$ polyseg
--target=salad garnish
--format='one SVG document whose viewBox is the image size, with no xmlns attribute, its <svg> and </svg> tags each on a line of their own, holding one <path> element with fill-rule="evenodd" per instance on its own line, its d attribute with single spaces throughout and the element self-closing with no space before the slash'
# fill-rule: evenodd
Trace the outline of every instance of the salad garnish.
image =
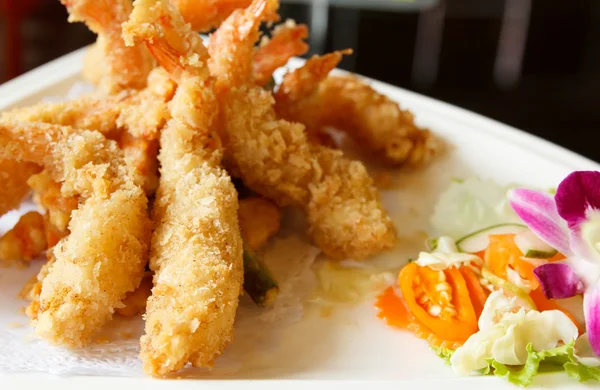
<svg viewBox="0 0 600 390">
<path fill-rule="evenodd" d="M 578 171 L 572 173 L 561 182 L 554 197 L 534 190 L 516 189 L 509 192 L 509 201 L 515 211 L 534 233 L 547 243 L 561 251 L 566 257 L 563 263 L 547 264 L 537 267 L 535 273 L 542 286 L 545 295 L 550 298 L 555 296 L 565 298 L 583 292 L 587 335 L 592 349 L 596 355 L 600 355 L 600 261 L 600 172 L 590 171 Z"/>
<path fill-rule="evenodd" d="M 516 185 L 502 186 L 491 181 L 474 178 L 461 181 L 454 180 L 435 206 L 432 224 L 443 235 L 427 240 L 427 249 L 400 271 L 397 286 L 388 287 L 377 299 L 378 316 L 390 325 L 412 331 L 415 335 L 428 341 L 436 354 L 448 362 L 458 375 L 495 375 L 521 386 L 528 386 L 539 372 L 561 370 L 580 381 L 600 380 L 600 172 L 579 171 L 571 174 L 562 181 L 555 192 L 520 188 Z M 582 309 L 584 316 L 578 314 L 577 301 Z M 569 298 L 569 311 L 564 299 Z M 585 323 L 576 319 L 584 317 Z"/>
</svg>

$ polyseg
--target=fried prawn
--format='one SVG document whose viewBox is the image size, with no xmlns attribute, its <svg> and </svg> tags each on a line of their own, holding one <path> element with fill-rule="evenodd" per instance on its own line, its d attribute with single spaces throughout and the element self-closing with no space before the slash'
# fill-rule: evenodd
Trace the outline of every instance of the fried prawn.
<svg viewBox="0 0 600 390">
<path fill-rule="evenodd" d="M 208 54 L 197 34 L 190 30 L 176 10 L 168 7 L 166 1 L 136 0 L 131 20 L 123 27 L 129 43 L 135 38 L 144 42 L 159 62 L 179 85 L 171 104 L 171 116 L 160 136 L 161 149 L 159 155 L 161 175 L 153 211 L 154 231 L 151 244 L 150 267 L 155 272 L 153 289 L 147 305 L 145 334 L 141 340 L 141 356 L 145 371 L 154 376 L 162 376 L 181 369 L 189 362 L 198 367 L 210 367 L 233 338 L 233 325 L 243 278 L 242 245 L 237 216 L 238 203 L 236 191 L 227 172 L 220 166 L 222 153 L 217 127 L 218 104 L 213 89 L 213 82 L 206 64 Z"/>
<path fill-rule="evenodd" d="M 239 175 L 248 187 L 261 194 L 276 201 L 280 206 L 290 204 L 304 208 L 311 223 L 310 231 L 317 245 L 328 255 L 335 258 L 363 258 L 393 246 L 396 238 L 394 228 L 390 219 L 379 200 L 379 196 L 364 166 L 359 161 L 350 162 L 339 152 L 335 152 L 327 148 L 309 144 L 303 125 L 278 119 L 273 108 L 274 100 L 270 92 L 254 84 L 252 66 L 253 45 L 258 37 L 258 27 L 266 5 L 265 0 L 255 0 L 248 9 L 235 11 L 211 37 L 209 48 L 211 55 L 211 70 L 217 79 L 217 89 L 223 111 L 223 124 L 226 135 L 226 159 L 232 171 Z"/>
<path fill-rule="evenodd" d="M 86 345 L 101 326 L 108 321 L 127 293 L 138 286 L 143 276 L 150 235 L 150 225 L 147 215 L 147 200 L 143 191 L 133 183 L 117 145 L 97 132 L 41 123 L 1 121 L 0 126 L 0 157 L 11 156 L 17 160 L 30 161 L 43 166 L 48 169 L 56 181 L 62 182 L 62 191 L 65 196 L 80 194 L 82 200 L 77 210 L 73 211 L 69 225 L 70 235 L 59 242 L 53 251 L 55 260 L 42 283 L 36 324 L 36 334 L 53 343 L 74 347 Z"/>
</svg>

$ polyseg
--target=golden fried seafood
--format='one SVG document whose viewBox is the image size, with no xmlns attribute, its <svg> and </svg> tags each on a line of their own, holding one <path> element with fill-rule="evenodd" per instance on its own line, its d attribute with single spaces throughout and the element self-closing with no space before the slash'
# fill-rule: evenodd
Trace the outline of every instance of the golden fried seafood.
<svg viewBox="0 0 600 390">
<path fill-rule="evenodd" d="M 127 293 L 138 286 L 143 276 L 150 235 L 150 225 L 147 215 L 147 200 L 144 193 L 133 181 L 116 144 L 94 131 L 78 131 L 72 128 L 41 123 L 1 121 L 0 126 L 0 158 L 11 156 L 18 160 L 30 161 L 44 166 L 52 175 L 55 180 L 62 182 L 62 193 L 67 196 L 79 194 L 83 198 L 78 209 L 72 212 L 69 228 L 70 234 L 53 249 L 54 263 L 42 283 L 36 325 L 36 334 L 54 343 L 69 346 L 81 346 L 87 344 L 96 332 L 111 316 Z"/>
<path fill-rule="evenodd" d="M 31 106 L 13 109 L 2 113 L 0 117 L 4 120 L 12 120 L 26 122 L 43 122 L 82 129 L 97 130 L 109 138 L 116 138 L 121 133 L 116 123 L 123 108 L 128 106 L 132 98 L 131 93 L 121 93 L 110 96 L 91 95 L 63 102 L 51 103 L 42 103 Z"/>
<path fill-rule="evenodd" d="M 43 265 L 37 275 L 36 275 L 28 281 L 19 294 L 20 297 L 31 301 L 29 305 L 27 306 L 25 314 L 33 321 L 37 320 L 40 310 L 40 297 L 43 282 L 55 262 L 55 258 L 53 254 L 53 249 L 49 249 L 47 252 L 48 261 Z"/>
<path fill-rule="evenodd" d="M 177 8 L 187 23 L 190 23 L 193 30 L 200 32 L 207 32 L 212 29 L 218 27 L 231 13 L 237 9 L 248 7 L 252 0 L 169 0 L 169 2 Z M 266 21 L 275 21 L 279 20 L 278 10 L 279 4 L 278 0 L 270 0 L 269 10 L 264 17 Z"/>
<path fill-rule="evenodd" d="M 293 57 L 305 54 L 309 49 L 308 44 L 304 41 L 308 36 L 308 29 L 306 25 L 296 25 L 292 19 L 274 28 L 270 39 L 264 37 L 254 55 L 254 76 L 256 84 L 263 86 L 268 83 L 275 70 L 284 65 Z"/>
<path fill-rule="evenodd" d="M 306 209 L 311 224 L 310 231 L 317 245 L 328 255 L 335 258 L 363 258 L 393 246 L 396 239 L 394 226 L 379 200 L 377 192 L 362 163 L 346 160 L 341 153 L 327 148 L 309 144 L 303 125 L 277 119 L 273 106 L 274 100 L 270 92 L 254 84 L 252 66 L 253 45 L 258 37 L 258 27 L 266 5 L 265 0 L 255 0 L 248 9 L 235 11 L 211 37 L 209 48 L 211 54 L 210 69 L 217 79 L 217 89 L 223 112 L 223 124 L 226 137 L 226 158 L 230 171 L 239 175 L 248 187 L 282 205 L 292 204 Z"/>
<path fill-rule="evenodd" d="M 0 216 L 11 210 L 18 208 L 21 203 L 31 190 L 27 184 L 27 179 L 33 174 L 39 172 L 41 168 L 37 165 L 33 163 L 15 161 L 10 155 L 5 158 L 0 158 L 0 181 L 2 188 L 0 191 Z"/>
<path fill-rule="evenodd" d="M 0 238 L 0 262 L 12 262 L 22 260 L 28 261 L 37 257 L 43 253 L 47 246 L 44 229 L 44 218 L 39 212 L 31 211 L 21 216 L 15 226 Z"/>
<path fill-rule="evenodd" d="M 258 250 L 273 236 L 279 231 L 281 220 L 281 212 L 278 206 L 270 200 L 262 197 L 254 196 L 239 200 L 239 210 L 238 215 L 241 234 L 245 245 L 252 250 Z"/>
<path fill-rule="evenodd" d="M 168 104 L 175 92 L 176 85 L 162 68 L 155 68 L 148 77 L 148 86 L 135 95 L 131 100 L 131 104 L 125 106 L 120 113 L 117 124 L 123 131 L 118 141 L 124 152 L 126 162 L 135 171 L 135 182 L 141 186 L 149 196 L 153 194 L 158 186 L 158 162 L 157 157 L 159 146 L 159 132 L 170 118 Z"/>
<path fill-rule="evenodd" d="M 72 211 L 76 209 L 78 205 L 78 196 L 66 196 L 61 193 L 61 186 L 59 182 L 54 181 L 49 171 L 43 169 L 43 171 L 30 177 L 28 183 L 34 192 L 34 199 L 38 205 L 46 211 L 45 220 L 46 239 L 49 247 L 53 247 L 62 238 L 68 234 L 68 226 Z"/>
<path fill-rule="evenodd" d="M 99 85 L 102 90 L 110 94 L 128 89 L 142 89 L 146 84 L 146 77 L 154 66 L 151 56 L 143 47 L 125 47 L 121 34 L 121 24 L 127 20 L 132 9 L 131 0 L 61 0 L 68 10 L 70 22 L 83 22 L 94 32 L 98 35 L 97 46 L 96 50 L 102 49 L 102 57 L 96 52 L 90 55 L 94 62 L 87 60 L 84 65 L 98 67 L 102 70 L 85 71 L 84 74 L 91 74 L 94 79 L 100 72 Z"/>
<path fill-rule="evenodd" d="M 154 140 L 158 139 L 160 129 L 162 129 L 170 117 L 168 103 L 172 98 L 176 89 L 176 85 L 165 70 L 161 68 L 156 68 L 148 75 L 147 87 L 135 95 L 131 100 L 131 104 L 124 105 L 117 120 L 117 125 L 121 128 L 126 129 L 133 137 L 149 140 Z"/>
<path fill-rule="evenodd" d="M 122 302 L 123 307 L 118 307 L 116 310 L 117 313 L 125 317 L 133 317 L 145 313 L 146 309 L 147 301 L 151 294 L 153 285 L 152 281 L 153 275 L 148 271 L 143 278 L 138 288 L 133 291 L 129 292 Z"/>
<path fill-rule="evenodd" d="M 394 165 L 408 165 L 415 166 L 427 163 L 441 147 L 440 143 L 429 130 L 419 128 L 415 125 L 413 115 L 408 111 L 401 109 L 396 102 L 379 93 L 356 76 L 328 76 L 329 72 L 341 61 L 341 53 L 332 53 L 322 56 L 316 56 L 310 59 L 300 68 L 286 75 L 275 96 L 277 113 L 283 118 L 305 124 L 310 131 L 317 132 L 328 126 L 334 127 L 344 131 L 368 151 L 386 163 Z"/>
<path fill-rule="evenodd" d="M 171 104 L 171 118 L 161 133 L 159 158 L 161 165 L 161 175 L 153 210 L 154 231 L 151 244 L 150 267 L 155 272 L 153 292 L 147 303 L 145 335 L 141 339 L 141 356 L 145 371 L 155 376 L 162 376 L 182 368 L 189 362 L 198 367 L 209 367 L 232 340 L 234 319 L 242 286 L 243 271 L 242 246 L 237 217 L 238 204 L 236 191 L 227 172 L 220 167 L 222 152 L 216 126 L 218 111 L 218 104 L 212 88 L 213 82 L 206 65 L 208 54 L 198 35 L 188 28 L 179 14 L 164 1 L 136 0 L 131 19 L 124 27 L 125 36 L 129 43 L 135 38 L 144 42 L 159 62 L 179 85 Z"/>
<path fill-rule="evenodd" d="M 83 79 L 95 85 L 99 84 L 103 76 L 105 69 L 102 65 L 104 61 L 104 47 L 98 40 L 89 46 L 86 50 L 83 60 L 82 75 Z"/>
<path fill-rule="evenodd" d="M 167 105 L 175 90 L 175 85 L 161 69 L 156 69 L 148 76 L 148 87 L 140 91 L 124 91 L 118 94 L 103 96 L 98 94 L 58 103 L 44 103 L 28 107 L 15 109 L 2 114 L 2 119 L 32 122 L 42 122 L 98 131 L 110 139 L 116 140 L 124 151 L 126 161 L 133 170 L 136 184 L 140 185 L 148 195 L 154 194 L 158 181 L 158 163 L 156 158 L 158 150 L 158 131 L 168 121 L 169 114 Z"/>
</svg>

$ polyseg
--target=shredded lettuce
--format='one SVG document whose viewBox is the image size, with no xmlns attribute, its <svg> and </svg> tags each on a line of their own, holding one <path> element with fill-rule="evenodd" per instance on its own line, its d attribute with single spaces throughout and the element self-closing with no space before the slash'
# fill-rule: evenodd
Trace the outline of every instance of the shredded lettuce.
<svg viewBox="0 0 600 390">
<path fill-rule="evenodd" d="M 519 368 L 511 367 L 498 362 L 492 359 L 488 360 L 489 366 L 482 372 L 485 374 L 492 374 L 498 377 L 504 378 L 514 384 L 524 387 L 529 386 L 532 382 L 534 377 L 539 373 L 542 362 L 545 364 L 544 371 L 560 370 L 562 366 L 568 362 L 568 352 L 573 350 L 574 342 L 555 348 L 540 352 L 534 351 L 531 343 L 527 345 L 527 350 L 528 356 L 524 365 Z"/>
<path fill-rule="evenodd" d="M 508 366 L 491 359 L 488 360 L 488 366 L 480 372 L 484 375 L 493 375 L 506 379 L 510 382 L 519 386 L 525 387 L 530 385 L 537 374 L 544 372 L 560 371 L 564 370 L 567 375 L 581 382 L 592 380 L 600 381 L 600 367 L 595 367 L 587 366 L 579 362 L 574 354 L 574 348 L 575 340 L 570 343 L 555 348 L 539 352 L 534 351 L 531 343 L 527 345 L 527 351 L 528 355 L 525 365 L 518 367 Z"/>
<path fill-rule="evenodd" d="M 454 354 L 454 350 L 447 348 L 440 347 L 432 344 L 430 347 L 436 354 L 436 355 L 444 360 L 446 365 L 451 365 L 451 361 L 450 360 L 453 354 Z"/>
</svg>

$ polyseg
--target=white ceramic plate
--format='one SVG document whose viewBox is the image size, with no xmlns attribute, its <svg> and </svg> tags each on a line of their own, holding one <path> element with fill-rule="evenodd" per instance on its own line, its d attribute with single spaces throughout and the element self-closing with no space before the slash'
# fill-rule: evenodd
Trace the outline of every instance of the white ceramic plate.
<svg viewBox="0 0 600 390">
<path fill-rule="evenodd" d="M 423 388 L 474 389 L 484 386 L 488 389 L 506 389 L 514 386 L 493 377 L 457 378 L 448 366 L 431 352 L 426 343 L 407 333 L 388 328 L 375 318 L 372 301 L 358 307 L 338 309 L 330 317 L 311 315 L 288 331 L 285 339 L 276 345 L 267 357 L 256 360 L 232 376 L 199 382 L 195 380 L 160 381 L 143 378 L 75 377 L 58 378 L 40 373 L 0 375 L 0 388 L 9 389 L 32 385 L 53 389 L 65 386 L 95 388 L 141 385 L 145 388 L 196 388 L 200 386 L 231 388 L 240 386 L 262 388 L 273 386 L 357 386 L 357 384 L 325 382 L 287 382 L 292 379 L 327 380 L 378 381 L 371 384 L 358 384 L 362 386 Z M 452 150 L 427 169 L 416 172 L 395 172 L 395 189 L 382 192 L 384 201 L 398 227 L 403 241 L 395 251 L 381 257 L 401 262 L 413 254 L 421 247 L 422 232 L 428 230 L 427 221 L 436 197 L 449 184 L 451 177 L 466 177 L 474 175 L 492 178 L 502 183 L 515 182 L 542 187 L 553 187 L 572 170 L 600 170 L 600 165 L 558 146 L 510 127 L 450 105 L 373 80 L 374 87 L 415 113 L 418 124 L 429 128 L 453 145 Z M 0 110 L 15 106 L 37 103 L 44 96 L 64 94 L 74 81 L 79 80 L 83 53 L 81 49 L 0 86 Z M 535 386 L 581 387 L 563 375 L 543 375 L 535 382 Z M 17 291 L 1 291 L 6 284 L 0 270 L 0 293 L 16 295 Z M 274 379 L 287 381 L 259 381 L 255 379 Z M 302 61 L 294 60 L 290 66 L 298 66 Z M 8 226 L 0 226 L 0 231 L 5 231 Z"/>
</svg>

